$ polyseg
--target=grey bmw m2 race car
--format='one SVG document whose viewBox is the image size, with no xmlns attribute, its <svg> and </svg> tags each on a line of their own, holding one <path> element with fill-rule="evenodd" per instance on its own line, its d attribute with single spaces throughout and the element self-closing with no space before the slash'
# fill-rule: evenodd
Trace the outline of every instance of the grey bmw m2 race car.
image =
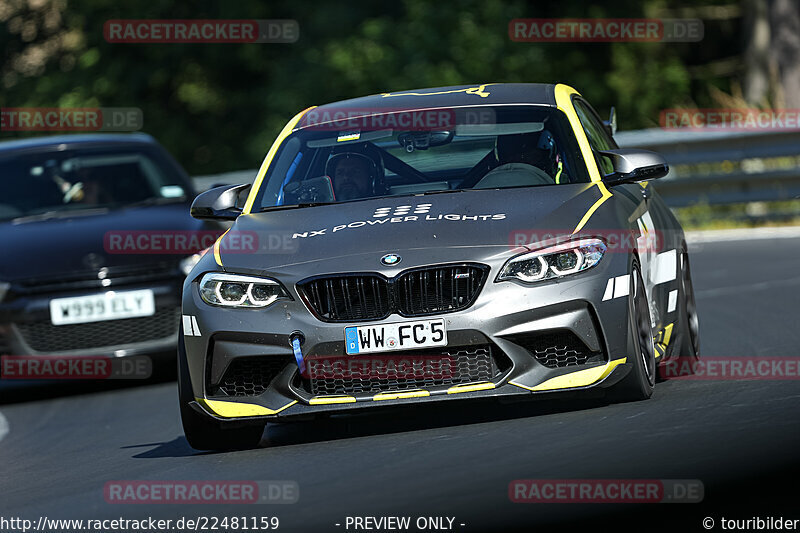
<svg viewBox="0 0 800 533">
<path fill-rule="evenodd" d="M 266 423 L 386 406 L 489 397 L 520 397 L 600 386 L 619 402 L 650 398 L 661 363 L 698 356 L 698 328 L 686 244 L 680 225 L 648 181 L 668 174 L 666 162 L 657 153 L 619 148 L 613 139 L 616 117 L 604 122 L 575 90 L 562 84 L 486 84 L 380 94 L 303 110 L 288 123 L 270 149 L 252 185 L 220 186 L 197 197 L 191 209 L 195 218 L 236 221 L 196 265 L 184 283 L 179 368 L 180 406 L 186 438 L 196 449 L 231 449 L 258 445 Z"/>
</svg>

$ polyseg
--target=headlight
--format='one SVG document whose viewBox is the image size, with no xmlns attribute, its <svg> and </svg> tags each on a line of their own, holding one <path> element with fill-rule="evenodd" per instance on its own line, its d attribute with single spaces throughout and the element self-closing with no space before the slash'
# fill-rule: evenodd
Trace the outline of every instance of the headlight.
<svg viewBox="0 0 800 533">
<path fill-rule="evenodd" d="M 560 277 L 580 272 L 595 266 L 602 258 L 607 248 L 604 242 L 599 239 L 581 239 L 546 248 L 532 252 L 525 253 L 511 259 L 505 264 L 498 276 L 497 281 L 516 279 L 525 282 L 532 282 Z"/>
<path fill-rule="evenodd" d="M 196 253 L 181 260 L 180 264 L 180 268 L 184 275 L 188 276 L 191 271 L 194 267 L 200 260 L 203 256 L 206 250 Z"/>
<path fill-rule="evenodd" d="M 289 295 L 279 282 L 271 279 L 220 273 L 208 273 L 201 278 L 200 285 L 200 296 L 207 304 L 228 307 L 264 308 L 280 299 L 290 299 Z"/>
</svg>

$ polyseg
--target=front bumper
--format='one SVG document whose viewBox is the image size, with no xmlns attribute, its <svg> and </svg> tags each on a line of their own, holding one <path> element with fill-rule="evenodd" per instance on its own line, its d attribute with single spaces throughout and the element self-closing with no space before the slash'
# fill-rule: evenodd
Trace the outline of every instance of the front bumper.
<svg viewBox="0 0 800 533">
<path fill-rule="evenodd" d="M 629 354 L 633 354 L 627 297 L 604 299 L 608 280 L 629 273 L 629 257 L 618 254 L 587 272 L 557 280 L 527 285 L 514 282 L 495 283 L 496 267 L 492 268 L 485 286 L 472 306 L 462 311 L 435 315 L 446 320 L 449 348 L 490 346 L 494 357 L 504 362 L 490 379 L 475 382 L 358 394 L 313 395 L 299 374 L 290 345 L 290 333 L 300 331 L 306 339 L 302 349 L 305 355 L 330 354 L 344 357 L 344 326 L 360 324 L 331 323 L 320 321 L 306 308 L 293 285 L 286 285 L 294 299 L 278 302 L 265 310 L 225 309 L 207 305 L 200 299 L 195 282 L 185 283 L 183 297 L 184 335 L 189 375 L 195 399 L 193 407 L 206 415 L 221 420 L 286 420 L 318 414 L 365 409 L 383 406 L 487 397 L 525 397 L 548 392 L 612 386 L 630 371 Z M 286 363 L 263 391 L 239 396 L 220 394 L 214 387 L 224 376 L 233 360 L 265 357 L 283 358 Z M 531 340 L 555 332 L 565 332 L 579 340 L 594 355 L 582 364 L 555 367 L 545 365 L 536 357 Z M 376 324 L 417 320 L 392 315 L 385 320 L 368 322 Z"/>
<path fill-rule="evenodd" d="M 0 353 L 16 355 L 98 356 L 119 357 L 173 353 L 177 346 L 178 325 L 180 317 L 180 303 L 179 296 L 182 279 L 176 275 L 174 279 L 113 287 L 114 290 L 123 291 L 150 289 L 154 294 L 156 314 L 148 317 L 130 318 L 71 325 L 54 326 L 51 322 L 49 305 L 52 299 L 97 294 L 111 289 L 100 289 L 76 290 L 20 296 L 0 306 Z"/>
</svg>

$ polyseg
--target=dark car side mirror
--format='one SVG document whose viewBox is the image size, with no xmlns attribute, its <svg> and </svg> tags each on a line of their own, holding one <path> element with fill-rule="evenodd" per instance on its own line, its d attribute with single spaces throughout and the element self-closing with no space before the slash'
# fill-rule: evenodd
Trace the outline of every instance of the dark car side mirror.
<svg viewBox="0 0 800 533">
<path fill-rule="evenodd" d="M 597 153 L 610 159 L 613 165 L 614 172 L 603 177 L 603 182 L 610 185 L 639 182 L 663 177 L 668 174 L 669 168 L 663 156 L 655 152 L 637 149 L 613 149 L 615 150 L 598 151 Z"/>
<path fill-rule="evenodd" d="M 240 196 L 251 188 L 252 184 L 240 184 L 238 185 L 226 185 L 213 188 L 198 195 L 194 200 L 191 206 L 190 211 L 191 216 L 197 219 L 204 220 L 235 220 L 242 212 L 240 205 Z"/>
<path fill-rule="evenodd" d="M 609 116 L 609 120 L 603 121 L 604 128 L 605 127 L 608 134 L 613 137 L 617 130 L 617 116 L 615 108 L 611 107 Z"/>
</svg>

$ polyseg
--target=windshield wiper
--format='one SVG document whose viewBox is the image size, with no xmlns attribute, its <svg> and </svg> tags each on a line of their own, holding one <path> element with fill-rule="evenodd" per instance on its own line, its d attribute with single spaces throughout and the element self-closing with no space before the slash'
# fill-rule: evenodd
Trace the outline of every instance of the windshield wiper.
<svg viewBox="0 0 800 533">
<path fill-rule="evenodd" d="M 88 216 L 108 213 L 108 208 L 86 208 L 88 209 L 64 210 L 51 210 L 36 214 L 12 218 L 11 223 L 22 223 L 42 221 L 53 219 L 68 218 L 72 216 Z"/>
<path fill-rule="evenodd" d="M 121 208 L 142 207 L 146 206 L 163 205 L 175 203 L 182 203 L 186 202 L 186 197 L 183 196 L 179 197 L 152 197 L 139 201 L 127 204 L 120 204 L 116 207 Z"/>
<path fill-rule="evenodd" d="M 308 203 L 290 204 L 284 205 L 263 207 L 258 212 L 258 213 L 278 210 L 293 209 L 312 207 L 320 206 L 325 205 L 332 205 L 341 202 L 310 202 Z"/>
<path fill-rule="evenodd" d="M 446 189 L 444 190 L 428 191 L 421 193 L 414 193 L 416 194 L 427 195 L 442 194 L 446 193 L 463 192 L 467 190 L 468 189 Z"/>
</svg>

